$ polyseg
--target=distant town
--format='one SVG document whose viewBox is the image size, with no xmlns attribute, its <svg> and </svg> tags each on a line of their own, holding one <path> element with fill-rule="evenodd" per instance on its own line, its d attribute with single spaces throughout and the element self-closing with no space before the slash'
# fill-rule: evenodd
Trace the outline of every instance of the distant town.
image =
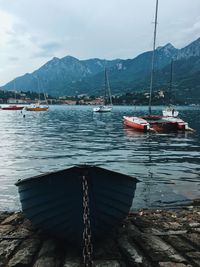
<svg viewBox="0 0 200 267">
<path fill-rule="evenodd" d="M 0 90 L 0 104 L 27 104 L 34 103 L 40 101 L 45 101 L 49 104 L 82 105 L 100 105 L 104 103 L 104 96 L 89 96 L 85 94 L 74 96 L 67 96 L 53 97 L 49 95 L 39 94 L 35 92 L 27 91 L 26 92 L 20 91 L 8 91 Z M 129 92 L 124 94 L 118 95 L 112 95 L 112 103 L 115 105 L 148 105 L 149 99 L 149 92 L 135 92 L 131 93 Z M 167 91 L 162 90 L 158 90 L 153 93 L 153 105 L 160 105 L 169 104 L 169 100 L 173 103 L 172 98 L 169 99 L 169 95 Z M 176 104 L 189 104 L 191 103 L 184 102 L 176 99 Z"/>
</svg>

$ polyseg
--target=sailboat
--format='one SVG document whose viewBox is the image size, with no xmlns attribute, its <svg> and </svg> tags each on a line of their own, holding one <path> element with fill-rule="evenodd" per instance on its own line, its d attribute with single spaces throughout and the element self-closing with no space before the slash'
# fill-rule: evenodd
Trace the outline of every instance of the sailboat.
<svg viewBox="0 0 200 267">
<path fill-rule="evenodd" d="M 49 109 L 48 105 L 43 105 L 39 102 L 38 102 L 34 104 L 31 104 L 25 108 L 27 111 L 47 111 Z"/>
<path fill-rule="evenodd" d="M 171 103 L 172 103 L 172 88 L 173 68 L 174 60 L 172 59 L 171 61 L 170 76 L 169 96 L 169 106 L 162 111 L 163 115 L 163 118 L 168 121 L 172 123 L 176 123 L 177 125 L 177 130 L 188 131 L 194 131 L 193 129 L 189 127 L 187 122 L 178 117 L 179 113 Z"/>
<path fill-rule="evenodd" d="M 170 68 L 170 78 L 169 93 L 169 103 L 168 107 L 167 107 L 162 111 L 163 115 L 163 116 L 170 117 L 177 117 L 179 113 L 171 103 L 172 101 L 172 85 L 173 73 L 173 69 L 174 61 L 172 58 Z"/>
<path fill-rule="evenodd" d="M 159 131 L 164 129 L 167 130 L 166 128 L 171 128 L 167 126 L 171 126 L 172 129 L 174 125 L 169 123 L 164 123 L 166 122 L 162 121 L 162 116 L 152 115 L 151 108 L 152 99 L 153 81 L 154 70 L 155 60 L 155 56 L 156 36 L 157 24 L 158 4 L 158 0 L 156 0 L 156 11 L 155 15 L 154 32 L 154 38 L 152 55 L 151 68 L 151 75 L 150 86 L 149 101 L 149 105 L 148 110 L 149 108 L 149 114 L 144 116 L 125 116 L 123 117 L 125 125 L 133 128 L 137 130 L 140 130 L 145 132 L 150 131 Z"/>
<path fill-rule="evenodd" d="M 6 106 L 0 107 L 1 110 L 10 110 L 15 111 L 16 110 L 20 110 L 24 109 L 24 106 L 14 105 L 15 104 L 11 104 Z M 17 103 L 16 92 L 15 84 L 15 80 L 13 81 L 14 83 L 14 87 L 15 97 L 14 101 L 15 99 L 15 103 Z"/>
<path fill-rule="evenodd" d="M 152 115 L 151 105 L 152 103 L 152 96 L 153 86 L 154 72 L 155 58 L 156 36 L 157 26 L 158 4 L 158 0 L 156 0 L 156 10 L 155 14 L 154 31 L 154 38 L 152 55 L 151 70 L 150 90 L 149 99 L 149 108 L 148 106 L 149 113 L 148 115 L 140 116 L 124 116 L 123 119 L 125 125 L 134 128 L 135 130 L 139 130 L 145 132 L 151 131 L 156 132 L 168 132 L 181 130 L 186 131 L 184 130 L 188 130 L 192 129 L 188 127 L 188 123 L 185 122 L 181 119 L 174 116 L 173 117 L 169 116 L 156 115 Z"/>
<path fill-rule="evenodd" d="M 105 89 L 104 104 L 94 108 L 93 109 L 94 112 L 110 112 L 112 109 L 112 99 L 110 87 L 107 71 L 106 67 L 105 69 L 105 73 L 104 71 L 105 79 Z M 109 101 L 109 104 L 107 104 L 107 101 Z M 107 96 L 108 93 L 108 98 Z"/>
<path fill-rule="evenodd" d="M 50 108 L 49 107 L 47 104 L 43 105 L 45 104 L 41 104 L 40 97 L 40 88 L 39 81 L 38 77 L 36 77 L 37 79 L 39 91 L 39 99 L 37 103 L 31 104 L 25 108 L 28 111 L 46 111 Z M 46 95 L 44 94 L 45 103 L 47 103 Z"/>
</svg>

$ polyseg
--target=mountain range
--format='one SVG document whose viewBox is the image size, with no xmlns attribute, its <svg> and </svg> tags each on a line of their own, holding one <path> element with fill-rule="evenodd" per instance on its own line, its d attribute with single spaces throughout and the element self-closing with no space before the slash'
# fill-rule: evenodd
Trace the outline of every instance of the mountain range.
<svg viewBox="0 0 200 267">
<path fill-rule="evenodd" d="M 55 57 L 42 66 L 38 69 L 31 73 L 27 73 L 4 85 L 0 89 L 9 90 L 13 90 L 14 83 L 16 90 L 25 91 L 37 91 L 42 90 L 53 96 L 71 96 L 83 94 L 92 95 L 103 95 L 104 81 L 104 69 L 107 68 L 112 94 L 114 95 L 137 91 L 147 91 L 149 87 L 151 66 L 152 51 L 147 51 L 132 59 L 123 59 L 107 60 L 97 58 L 85 60 L 80 60 L 71 56 L 67 56 L 59 59 Z M 183 48 L 178 49 L 169 43 L 162 47 L 158 47 L 155 51 L 154 90 L 160 89 L 167 90 L 169 86 L 171 63 L 172 58 L 174 63 L 173 70 L 173 87 L 176 91 L 176 95 L 181 98 L 192 98 L 196 99 L 200 97 L 200 38 L 199 38 Z"/>
</svg>

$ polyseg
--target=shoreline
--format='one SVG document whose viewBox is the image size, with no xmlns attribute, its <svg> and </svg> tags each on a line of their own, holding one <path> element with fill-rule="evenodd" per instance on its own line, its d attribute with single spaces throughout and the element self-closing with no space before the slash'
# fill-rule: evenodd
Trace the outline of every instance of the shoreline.
<svg viewBox="0 0 200 267">
<path fill-rule="evenodd" d="M 175 266 L 179 267 L 200 266 L 200 253 L 199 249 L 200 239 L 200 198 L 193 201 L 192 205 L 184 206 L 177 210 L 153 209 L 142 209 L 137 211 L 131 212 L 118 230 L 105 240 L 103 240 L 93 245 L 94 249 L 93 260 L 94 258 L 94 266 L 100 267 L 105 266 L 113 267 L 138 266 L 152 266 L 171 267 Z M 76 267 L 81 266 L 81 262 L 80 253 L 61 241 L 47 235 L 40 230 L 33 227 L 30 221 L 24 217 L 23 212 L 10 212 L 2 211 L 0 214 L 0 267 L 30 266 L 39 267 L 50 266 L 66 267 L 71 266 Z"/>
</svg>

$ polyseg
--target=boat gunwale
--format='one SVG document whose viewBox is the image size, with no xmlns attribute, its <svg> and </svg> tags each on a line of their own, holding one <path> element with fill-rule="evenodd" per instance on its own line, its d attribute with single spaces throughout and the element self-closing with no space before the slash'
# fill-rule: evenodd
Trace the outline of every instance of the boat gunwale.
<svg viewBox="0 0 200 267">
<path fill-rule="evenodd" d="M 125 177 L 130 180 L 135 182 L 136 183 L 140 182 L 137 178 L 132 176 L 115 171 L 114 171 L 100 167 L 93 165 L 89 165 L 85 164 L 83 165 L 78 165 L 72 166 L 68 168 L 60 170 L 49 172 L 48 172 L 34 176 L 28 178 L 20 179 L 15 183 L 16 186 L 20 186 L 20 185 L 28 182 L 32 180 L 41 179 L 46 177 L 46 179 L 48 175 L 58 174 L 63 172 L 73 170 L 71 169 L 76 169 L 81 171 L 81 169 L 84 175 L 84 171 L 89 171 L 87 170 L 95 168 L 98 170 L 102 171 L 106 171 L 107 173 L 119 175 Z"/>
</svg>

